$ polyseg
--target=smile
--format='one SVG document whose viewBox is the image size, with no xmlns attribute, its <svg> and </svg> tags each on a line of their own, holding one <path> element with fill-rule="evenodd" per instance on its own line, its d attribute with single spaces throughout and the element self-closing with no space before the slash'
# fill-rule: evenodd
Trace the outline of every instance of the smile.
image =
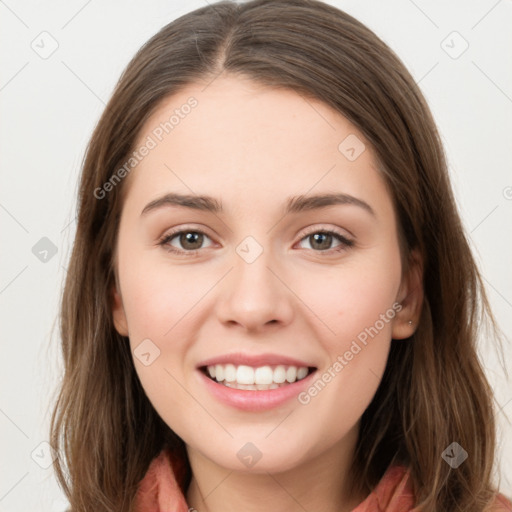
<svg viewBox="0 0 512 512">
<path fill-rule="evenodd" d="M 278 389 L 301 380 L 308 376 L 315 369 L 311 367 L 288 365 L 267 365 L 255 367 L 244 365 L 222 364 L 203 366 L 202 371 L 214 381 L 227 387 L 240 390 L 248 390 L 257 391 Z"/>
<path fill-rule="evenodd" d="M 237 353 L 218 357 L 201 362 L 197 367 L 197 374 L 199 378 L 200 384 L 214 401 L 228 407 L 247 412 L 256 412 L 270 410 L 289 403 L 299 403 L 296 399 L 312 382 L 314 375 L 317 371 L 317 367 L 311 366 L 305 361 L 274 354 L 264 354 L 257 356 Z"/>
</svg>

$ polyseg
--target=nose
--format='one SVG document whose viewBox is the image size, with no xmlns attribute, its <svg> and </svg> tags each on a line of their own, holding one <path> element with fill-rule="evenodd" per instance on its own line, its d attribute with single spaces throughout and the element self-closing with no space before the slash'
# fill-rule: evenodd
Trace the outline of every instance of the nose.
<svg viewBox="0 0 512 512">
<path fill-rule="evenodd" d="M 268 250 L 264 250 L 253 262 L 244 259 L 237 254 L 234 255 L 233 268 L 222 282 L 217 299 L 217 314 L 220 321 L 227 325 L 237 325 L 248 331 L 259 332 L 278 325 L 286 325 L 290 323 L 293 315 L 293 301 L 294 297 L 283 268 Z"/>
</svg>

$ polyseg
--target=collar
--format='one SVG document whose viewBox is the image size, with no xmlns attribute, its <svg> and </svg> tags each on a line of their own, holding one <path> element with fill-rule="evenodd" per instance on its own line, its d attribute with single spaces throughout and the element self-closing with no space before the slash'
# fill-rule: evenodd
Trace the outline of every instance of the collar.
<svg viewBox="0 0 512 512">
<path fill-rule="evenodd" d="M 187 469 L 185 462 L 181 457 L 173 456 L 169 449 L 164 449 L 152 461 L 144 477 L 139 485 L 135 500 L 135 512 L 189 512 L 189 507 L 186 502 L 183 492 Z M 352 512 L 415 512 L 414 501 L 409 472 L 407 467 L 396 465 L 389 467 L 373 491 Z"/>
</svg>

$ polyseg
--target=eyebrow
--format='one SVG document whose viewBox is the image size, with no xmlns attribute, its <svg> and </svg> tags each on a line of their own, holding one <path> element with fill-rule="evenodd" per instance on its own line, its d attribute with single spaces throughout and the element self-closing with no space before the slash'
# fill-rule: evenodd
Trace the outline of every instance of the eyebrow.
<svg viewBox="0 0 512 512">
<path fill-rule="evenodd" d="M 372 207 L 364 201 L 351 195 L 343 193 L 333 193 L 329 194 L 320 194 L 308 196 L 304 195 L 289 197 L 286 202 L 285 213 L 299 213 L 304 211 L 320 209 L 326 207 L 334 205 L 353 205 L 362 208 L 375 217 L 376 215 Z M 169 193 L 152 201 L 146 205 L 142 211 L 141 216 L 162 207 L 177 206 L 218 214 L 223 212 L 223 208 L 222 203 L 213 197 L 205 195 L 195 195 L 185 194 Z"/>
</svg>

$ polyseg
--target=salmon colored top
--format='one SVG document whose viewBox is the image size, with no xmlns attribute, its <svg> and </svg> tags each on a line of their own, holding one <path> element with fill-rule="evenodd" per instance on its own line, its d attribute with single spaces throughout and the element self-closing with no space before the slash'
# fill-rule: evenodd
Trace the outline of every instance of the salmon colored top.
<svg viewBox="0 0 512 512">
<path fill-rule="evenodd" d="M 187 512 L 192 509 L 187 505 L 182 489 L 186 472 L 185 462 L 179 458 L 172 459 L 169 451 L 163 450 L 151 463 L 143 479 L 140 483 L 136 497 L 135 512 Z M 419 512 L 419 508 L 414 508 L 414 499 L 409 478 L 409 472 L 406 467 L 397 465 L 389 467 L 373 491 L 351 512 Z M 512 503 L 500 493 L 494 502 L 493 512 L 512 512 Z"/>
</svg>

